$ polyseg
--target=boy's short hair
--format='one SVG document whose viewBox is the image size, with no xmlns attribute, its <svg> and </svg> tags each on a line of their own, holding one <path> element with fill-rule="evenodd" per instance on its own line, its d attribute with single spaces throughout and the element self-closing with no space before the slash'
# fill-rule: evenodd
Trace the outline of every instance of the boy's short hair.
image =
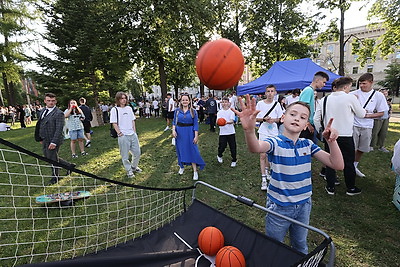
<svg viewBox="0 0 400 267">
<path fill-rule="evenodd" d="M 225 97 L 222 98 L 222 101 L 225 100 L 229 102 L 229 98 L 225 96 Z"/>
<path fill-rule="evenodd" d="M 172 96 L 172 94 L 171 93 L 167 93 L 166 96 Z"/>
<path fill-rule="evenodd" d="M 351 77 L 345 76 L 346 77 L 341 77 L 334 80 L 333 84 L 335 84 L 335 86 L 337 89 L 341 89 L 342 88 L 346 85 L 348 84 L 352 84 L 353 80 Z"/>
<path fill-rule="evenodd" d="M 86 103 L 86 99 L 82 97 L 79 99 L 79 102 L 85 104 Z"/>
<path fill-rule="evenodd" d="M 295 105 L 301 105 L 307 108 L 309 113 L 308 116 L 310 116 L 311 110 L 310 111 L 310 106 L 305 102 L 301 101 L 298 101 L 294 102 L 290 104 L 286 107 L 285 114 Z"/>
<path fill-rule="evenodd" d="M 267 90 L 269 88 L 274 88 L 275 92 L 276 90 L 276 89 L 275 85 L 271 84 L 267 86 L 266 86 L 265 90 Z"/>
<path fill-rule="evenodd" d="M 56 98 L 56 95 L 54 93 L 48 92 L 50 93 L 45 93 L 45 97 L 54 98 Z"/>
<path fill-rule="evenodd" d="M 367 81 L 373 82 L 374 78 L 373 74 L 371 73 L 364 73 L 363 76 L 362 74 L 358 80 L 358 82 L 362 82 Z"/>
<path fill-rule="evenodd" d="M 295 88 L 297 89 L 292 90 L 292 94 L 300 95 L 301 91 L 299 88 Z"/>
<path fill-rule="evenodd" d="M 324 78 L 328 81 L 329 80 L 329 76 L 326 72 L 320 71 L 319 71 L 315 73 L 314 76 L 313 81 L 319 78 Z"/>
</svg>

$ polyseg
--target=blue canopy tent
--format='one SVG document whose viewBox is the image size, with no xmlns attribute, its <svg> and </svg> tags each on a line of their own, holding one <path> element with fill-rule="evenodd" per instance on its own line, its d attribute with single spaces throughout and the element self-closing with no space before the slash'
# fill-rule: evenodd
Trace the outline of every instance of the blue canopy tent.
<svg viewBox="0 0 400 267">
<path fill-rule="evenodd" d="M 264 94 L 266 86 L 271 84 L 275 85 L 278 92 L 292 90 L 297 88 L 302 89 L 309 85 L 312 81 L 314 74 L 319 71 L 324 71 L 329 75 L 330 79 L 326 84 L 322 91 L 330 91 L 332 82 L 337 78 L 342 77 L 323 68 L 315 63 L 309 58 L 275 62 L 271 68 L 267 72 L 257 79 L 249 83 L 237 87 L 237 95 L 241 95 L 250 94 L 254 95 L 259 94 Z"/>
</svg>

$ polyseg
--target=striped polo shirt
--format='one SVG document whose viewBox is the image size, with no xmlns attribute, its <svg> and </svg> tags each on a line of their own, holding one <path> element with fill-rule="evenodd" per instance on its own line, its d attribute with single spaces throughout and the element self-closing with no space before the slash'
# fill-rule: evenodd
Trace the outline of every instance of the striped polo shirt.
<svg viewBox="0 0 400 267">
<path fill-rule="evenodd" d="M 283 206 L 296 205 L 304 203 L 312 196 L 311 163 L 311 157 L 316 153 L 321 150 L 319 146 L 315 145 L 310 139 L 299 138 L 295 144 L 291 139 L 281 135 L 274 137 L 269 137 L 264 140 L 272 146 L 268 152 L 267 150 L 268 159 L 271 165 L 271 179 L 268 190 L 268 197 L 277 204 Z"/>
</svg>

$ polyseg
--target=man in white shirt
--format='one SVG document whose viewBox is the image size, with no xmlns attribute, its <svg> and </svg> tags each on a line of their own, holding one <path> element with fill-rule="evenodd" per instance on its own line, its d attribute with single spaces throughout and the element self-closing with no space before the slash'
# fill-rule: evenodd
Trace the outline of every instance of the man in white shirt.
<svg viewBox="0 0 400 267">
<path fill-rule="evenodd" d="M 355 159 L 354 164 L 357 176 L 364 177 L 366 176 L 358 169 L 359 160 L 360 161 L 363 154 L 370 151 L 370 146 L 372 135 L 372 131 L 374 122 L 374 118 L 378 118 L 384 115 L 384 112 L 388 110 L 388 106 L 385 98 L 383 94 L 377 91 L 373 90 L 373 75 L 370 73 L 366 73 L 361 75 L 358 81 L 360 89 L 354 91 L 350 93 L 356 96 L 362 107 L 367 110 L 368 117 L 364 118 L 355 118 L 354 120 L 353 137 L 355 145 Z"/>
<path fill-rule="evenodd" d="M 132 178 L 135 176 L 134 174 L 142 171 L 138 166 L 139 161 L 141 153 L 139 144 L 138 135 L 137 137 L 135 122 L 136 118 L 131 107 L 127 106 L 128 98 L 127 94 L 123 92 L 117 92 L 115 99 L 116 99 L 116 107 L 112 108 L 110 114 L 110 122 L 112 124 L 118 135 L 118 143 L 123 165 L 127 173 L 128 178 Z M 132 155 L 132 161 L 129 160 L 129 151 Z"/>
<path fill-rule="evenodd" d="M 259 141 L 264 141 L 268 137 L 273 136 L 277 136 L 279 133 L 277 124 L 282 116 L 283 112 L 281 105 L 274 101 L 274 98 L 277 93 L 276 89 L 274 85 L 267 85 L 265 93 L 266 98 L 263 100 L 258 102 L 255 109 L 261 111 L 257 114 L 256 121 L 261 123 L 258 130 L 259 136 Z M 268 182 L 271 178 L 269 171 L 269 164 L 268 159 L 266 153 L 260 153 L 260 165 L 262 180 L 261 190 L 267 190 L 268 186 Z"/>
<path fill-rule="evenodd" d="M 175 103 L 174 98 L 173 100 L 172 95 L 171 93 L 167 93 L 167 99 L 168 97 L 167 106 L 167 112 L 166 116 L 167 125 L 164 131 L 166 131 L 170 129 L 170 125 L 173 119 L 174 119 Z"/>
<path fill-rule="evenodd" d="M 294 102 L 299 101 L 299 97 L 301 92 L 299 88 L 295 88 L 297 89 L 292 90 L 292 94 L 288 96 L 285 98 L 285 102 L 286 106 L 287 106 Z"/>
<path fill-rule="evenodd" d="M 317 129 L 320 129 L 322 125 L 326 126 L 331 118 L 334 118 L 332 125 L 338 132 L 337 142 L 342 153 L 344 164 L 344 168 L 343 172 L 347 189 L 346 194 L 352 196 L 360 194 L 362 190 L 355 186 L 355 181 L 356 175 L 354 163 L 355 154 L 355 150 L 353 138 L 353 127 L 354 117 L 363 118 L 368 115 L 355 96 L 349 94 L 352 84 L 352 78 L 348 77 L 340 77 L 333 82 L 333 93 L 321 99 L 321 105 L 316 106 L 316 111 L 314 117 L 314 122 Z M 339 184 L 336 178 L 336 172 L 333 168 L 326 167 L 325 175 L 327 183 L 325 190 L 330 195 L 335 195 L 335 185 Z M 325 151 L 329 152 L 329 146 L 325 142 Z"/>
</svg>

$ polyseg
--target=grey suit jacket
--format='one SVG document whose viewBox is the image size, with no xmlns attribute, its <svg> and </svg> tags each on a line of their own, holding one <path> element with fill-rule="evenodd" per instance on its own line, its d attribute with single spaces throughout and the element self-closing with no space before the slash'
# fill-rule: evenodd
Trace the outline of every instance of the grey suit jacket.
<svg viewBox="0 0 400 267">
<path fill-rule="evenodd" d="M 60 147 L 64 138 L 63 137 L 63 129 L 65 121 L 64 114 L 61 110 L 56 107 L 42 119 L 41 117 L 42 113 L 40 113 L 39 118 L 40 118 L 36 125 L 35 132 L 35 141 L 44 141 L 47 143 L 53 143 Z"/>
</svg>

